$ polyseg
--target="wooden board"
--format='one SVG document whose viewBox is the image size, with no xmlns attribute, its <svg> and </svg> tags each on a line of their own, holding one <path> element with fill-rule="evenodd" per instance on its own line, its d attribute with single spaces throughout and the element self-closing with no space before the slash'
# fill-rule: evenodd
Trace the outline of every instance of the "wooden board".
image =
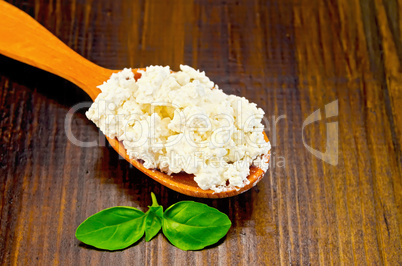
<svg viewBox="0 0 402 266">
<path fill-rule="evenodd" d="M 295 0 L 245 1 L 87 1 L 29 1 L 9 1 L 28 13 L 81 55 L 102 66 L 113 69 L 154 65 L 169 65 L 177 71 L 180 64 L 187 64 L 201 69 L 226 92 L 246 97 L 265 109 L 266 132 L 273 145 L 270 170 L 256 187 L 236 197 L 216 200 L 191 198 L 165 188 L 135 169 L 106 145 L 105 139 L 85 116 L 83 107 L 75 114 L 70 128 L 74 136 L 81 141 L 97 141 L 93 147 L 82 148 L 69 141 L 65 129 L 65 119 L 71 107 L 91 100 L 74 85 L 50 74 L 0 56 L 0 263 L 4 265 L 153 265 L 158 264 L 175 265 L 214 264 L 229 265 L 339 265 L 402 265 L 402 259 L 402 29 L 401 3 L 395 0 L 325 1 Z M 151 204 L 150 191 L 154 192 L 164 208 L 180 200 L 196 200 L 210 205 L 228 214 L 233 225 L 225 239 L 210 248 L 196 252 L 178 250 L 161 234 L 148 243 L 143 239 L 128 249 L 117 252 L 103 252 L 81 244 L 74 236 L 75 229 L 88 216 L 105 208 L 120 205 L 134 206 L 144 210 Z M 305 146 L 325 153 L 328 131 L 332 134 L 328 143 L 338 142 L 337 162 L 328 163 L 314 156 Z M 338 114 L 326 119 L 325 106 L 337 100 Z M 319 109 L 322 119 L 303 127 L 307 117 Z"/>
</svg>

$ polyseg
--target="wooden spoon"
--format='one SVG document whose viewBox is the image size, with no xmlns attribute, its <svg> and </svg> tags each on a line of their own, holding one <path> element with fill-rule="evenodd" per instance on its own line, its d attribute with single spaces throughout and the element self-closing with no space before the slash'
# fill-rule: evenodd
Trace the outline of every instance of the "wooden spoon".
<svg viewBox="0 0 402 266">
<path fill-rule="evenodd" d="M 82 89 L 94 100 L 101 91 L 96 87 L 110 78 L 111 74 L 120 70 L 112 70 L 101 67 L 89 61 L 71 49 L 27 14 L 15 7 L 3 1 L 0 1 L 0 53 L 6 56 L 41 69 L 59 76 L 75 84 Z M 156 170 L 151 170 L 144 167 L 140 162 L 129 158 L 123 145 L 116 139 L 107 138 L 113 148 L 123 157 L 138 169 L 159 183 L 176 191 L 191 196 L 209 198 L 221 198 L 233 196 L 246 191 L 257 184 L 264 174 L 263 170 L 253 166 L 250 169 L 250 175 L 248 176 L 249 184 L 237 190 L 233 189 L 224 192 L 216 193 L 211 190 L 201 190 L 193 179 L 193 175 L 183 173 L 175 174 L 171 176 Z M 141 75 L 137 69 L 133 69 L 137 80 Z M 269 160 L 270 154 L 267 154 L 264 159 Z M 267 143 L 268 139 L 264 132 Z"/>
</svg>

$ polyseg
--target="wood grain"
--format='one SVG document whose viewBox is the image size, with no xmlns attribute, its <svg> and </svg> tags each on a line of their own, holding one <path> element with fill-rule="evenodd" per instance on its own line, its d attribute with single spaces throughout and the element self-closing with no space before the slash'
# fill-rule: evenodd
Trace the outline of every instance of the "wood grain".
<svg viewBox="0 0 402 266">
<path fill-rule="evenodd" d="M 313 1 L 302 0 L 238 1 L 177 1 L 170 3 L 163 1 L 56 1 L 9 1 L 28 13 L 82 56 L 106 68 L 141 67 L 153 64 L 170 65 L 176 70 L 181 62 L 202 69 L 226 92 L 247 97 L 266 111 L 267 134 L 273 144 L 271 170 L 257 186 L 248 192 L 232 198 L 216 200 L 207 199 L 199 200 L 227 213 L 233 224 L 226 238 L 213 247 L 197 252 L 184 252 L 172 246 L 161 233 L 149 243 L 142 240 L 132 247 L 120 252 L 102 252 L 83 245 L 74 236 L 75 228 L 88 216 L 104 208 L 119 205 L 134 206 L 144 210 L 151 204 L 150 191 L 154 192 L 165 207 L 178 201 L 193 198 L 181 195 L 160 185 L 133 168 L 109 147 L 94 125 L 84 117 L 84 109 L 74 116 L 72 131 L 82 141 L 98 140 L 99 145 L 88 148 L 78 147 L 68 141 L 64 128 L 64 118 L 72 105 L 91 100 L 74 85 L 52 75 L 4 57 L 0 57 L 0 261 L 3 265 L 124 265 L 128 264 L 219 265 L 402 265 L 402 73 L 401 3 L 395 0 Z M 323 152 L 326 146 L 327 122 L 339 122 L 339 142 L 338 165 L 331 165 L 313 156 L 303 145 L 303 121 L 318 108 L 325 119 L 325 105 L 336 100 L 339 105 L 339 116 L 309 124 L 304 130 L 305 144 Z"/>
</svg>

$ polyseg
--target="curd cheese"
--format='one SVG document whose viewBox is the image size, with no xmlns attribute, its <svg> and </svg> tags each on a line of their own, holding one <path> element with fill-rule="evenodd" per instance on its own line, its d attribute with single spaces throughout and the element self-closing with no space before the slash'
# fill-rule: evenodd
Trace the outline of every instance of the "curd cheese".
<svg viewBox="0 0 402 266">
<path fill-rule="evenodd" d="M 243 97 L 226 94 L 202 72 L 181 64 L 179 72 L 172 72 L 169 66 L 148 66 L 145 71 L 140 71 L 141 77 L 136 81 L 130 68 L 114 74 L 110 79 L 99 86 L 101 92 L 86 113 L 87 117 L 95 123 L 106 136 L 117 139 L 122 142 L 130 158 L 143 161 L 143 165 L 149 169 L 157 169 L 168 174 L 183 172 L 194 175 L 194 179 L 200 188 L 213 190 L 219 192 L 234 188 L 238 189 L 249 183 L 247 179 L 252 163 L 265 171 L 268 166 L 265 156 L 270 149 L 270 144 L 264 140 L 262 120 L 264 111 Z"/>
</svg>

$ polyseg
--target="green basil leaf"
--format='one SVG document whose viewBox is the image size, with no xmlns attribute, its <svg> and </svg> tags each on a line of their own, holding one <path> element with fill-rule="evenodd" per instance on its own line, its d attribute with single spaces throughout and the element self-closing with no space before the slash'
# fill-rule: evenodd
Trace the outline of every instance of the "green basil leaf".
<svg viewBox="0 0 402 266">
<path fill-rule="evenodd" d="M 182 250 L 198 250 L 218 242 L 222 237 L 226 235 L 231 226 L 231 222 L 227 215 L 205 204 L 189 201 L 183 201 L 175 204 L 168 208 L 163 215 L 163 220 L 162 227 L 164 235 L 168 238 L 171 243 Z"/>
<path fill-rule="evenodd" d="M 161 218 L 163 214 L 163 208 L 164 207 L 161 206 L 157 207 L 150 207 L 149 211 L 148 211 L 146 216 L 145 231 L 145 238 L 147 242 L 151 240 L 161 229 L 162 225 L 162 220 Z"/>
<path fill-rule="evenodd" d="M 158 204 L 154 193 L 151 192 L 152 202 L 152 206 L 149 206 L 149 210 L 146 214 L 145 231 L 145 238 L 147 242 L 151 240 L 161 229 L 162 225 L 163 207 Z"/>
<path fill-rule="evenodd" d="M 145 227 L 145 219 L 146 215 L 141 211 L 132 207 L 118 206 L 120 207 L 114 207 L 103 210 L 87 218 L 84 222 L 80 224 L 76 231 L 76 238 L 84 243 L 100 249 L 111 250 L 116 250 L 123 249 L 131 245 L 140 239 L 144 235 Z"/>
</svg>

